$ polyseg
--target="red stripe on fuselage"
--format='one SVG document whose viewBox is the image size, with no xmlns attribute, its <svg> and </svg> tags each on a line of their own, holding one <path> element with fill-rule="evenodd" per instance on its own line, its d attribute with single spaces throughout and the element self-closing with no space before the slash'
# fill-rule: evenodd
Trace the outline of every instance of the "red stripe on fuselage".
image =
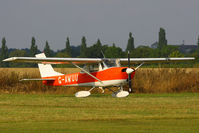
<svg viewBox="0 0 199 133">
<path fill-rule="evenodd" d="M 58 76 L 47 77 L 43 79 L 51 78 L 55 78 L 57 80 L 51 81 L 44 81 L 42 82 L 46 85 L 58 86 L 79 84 L 85 83 L 96 82 L 100 82 L 97 80 L 85 73 L 81 73 L 80 72 L 76 73 L 70 74 Z M 122 70 L 123 69 L 127 67 L 111 67 L 113 68 L 104 69 L 106 70 L 95 72 L 90 73 L 97 78 L 102 81 L 116 80 L 120 80 L 127 79 L 128 77 L 127 73 L 124 71 L 123 73 Z M 131 75 L 132 79 L 135 73 L 134 71 Z"/>
</svg>

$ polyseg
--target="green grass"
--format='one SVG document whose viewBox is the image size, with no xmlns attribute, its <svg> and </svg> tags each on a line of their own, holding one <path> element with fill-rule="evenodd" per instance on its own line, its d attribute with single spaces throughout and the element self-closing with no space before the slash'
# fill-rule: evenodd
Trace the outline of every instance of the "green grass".
<svg viewBox="0 0 199 133">
<path fill-rule="evenodd" d="M 89 133 L 98 132 L 129 133 L 133 132 L 140 133 L 145 133 L 149 132 L 154 133 L 165 133 L 169 132 L 176 133 L 199 133 L 199 93 L 180 93 L 176 94 L 133 94 L 126 98 L 113 98 L 109 95 L 93 95 L 87 98 L 76 98 L 71 95 L 52 95 L 10 94 L 0 94 L 0 133 L 26 132 L 37 133 L 35 132 L 52 133 L 56 132 L 60 133 L 64 132 L 75 133 L 84 132 Z"/>
</svg>

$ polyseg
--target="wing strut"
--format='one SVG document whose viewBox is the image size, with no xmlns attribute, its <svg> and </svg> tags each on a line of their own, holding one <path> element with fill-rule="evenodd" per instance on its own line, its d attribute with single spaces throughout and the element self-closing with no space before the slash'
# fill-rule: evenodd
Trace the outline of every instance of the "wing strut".
<svg viewBox="0 0 199 133">
<path fill-rule="evenodd" d="M 103 82 L 99 79 L 88 72 L 84 69 L 75 64 L 76 63 L 71 62 L 72 65 L 73 63 L 73 65 L 81 70 L 93 78 L 97 80 L 101 83 L 103 84 Z"/>
</svg>

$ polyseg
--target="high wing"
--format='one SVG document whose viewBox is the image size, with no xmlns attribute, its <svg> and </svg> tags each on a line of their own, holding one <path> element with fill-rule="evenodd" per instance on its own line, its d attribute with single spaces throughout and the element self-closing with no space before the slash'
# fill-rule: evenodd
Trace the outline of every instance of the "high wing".
<svg viewBox="0 0 199 133">
<path fill-rule="evenodd" d="M 93 64 L 108 60 L 108 61 L 112 61 L 116 60 L 120 62 L 122 64 L 127 64 L 128 60 L 128 58 L 61 58 L 45 57 L 46 58 L 42 57 L 38 58 L 39 57 L 13 57 L 9 58 L 2 61 L 23 62 L 37 63 L 48 64 L 69 64 L 73 63 L 78 64 Z M 156 63 L 167 62 L 171 62 L 188 61 L 195 60 L 195 58 L 193 57 L 186 57 L 182 58 L 130 58 L 130 62 L 131 64 L 144 63 Z"/>
<path fill-rule="evenodd" d="M 44 58 L 32 57 L 13 57 L 9 58 L 2 61 L 10 62 L 8 61 L 16 62 L 20 62 L 35 63 L 50 64 L 69 64 L 73 63 L 78 64 L 82 64 L 89 63 L 87 64 L 97 63 L 102 61 L 102 59 L 98 58 L 55 58 L 51 57 L 53 58 L 48 57 Z"/>
<path fill-rule="evenodd" d="M 179 62 L 188 61 L 192 61 L 196 59 L 193 57 L 184 57 L 182 58 L 130 58 L 130 62 L 131 64 L 144 63 L 157 63 L 172 62 Z M 128 58 L 121 58 L 119 59 L 121 64 L 127 64 L 128 62 Z"/>
</svg>

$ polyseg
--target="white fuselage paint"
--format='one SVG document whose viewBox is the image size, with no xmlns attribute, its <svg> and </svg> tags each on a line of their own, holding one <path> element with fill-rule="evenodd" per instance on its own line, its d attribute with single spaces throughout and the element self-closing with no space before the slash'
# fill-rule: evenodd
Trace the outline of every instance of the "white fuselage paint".
<svg viewBox="0 0 199 133">
<path fill-rule="evenodd" d="M 98 82 L 93 82 L 83 83 L 68 85 L 64 85 L 67 86 L 93 86 L 100 87 L 113 86 L 122 85 L 127 83 L 126 80 L 127 79 L 122 79 L 120 80 L 114 80 L 102 81 L 102 83 Z"/>
</svg>

